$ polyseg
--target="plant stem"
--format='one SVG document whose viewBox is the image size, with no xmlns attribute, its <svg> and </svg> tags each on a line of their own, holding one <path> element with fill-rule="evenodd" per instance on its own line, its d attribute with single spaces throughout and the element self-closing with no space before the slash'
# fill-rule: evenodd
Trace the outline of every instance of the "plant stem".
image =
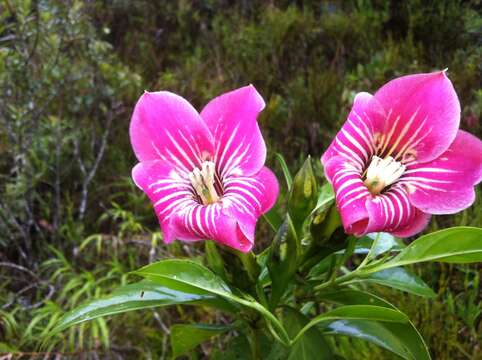
<svg viewBox="0 0 482 360">
<path fill-rule="evenodd" d="M 259 275 L 259 266 L 256 261 L 255 254 L 254 256 L 253 252 L 245 253 L 237 252 L 237 254 L 243 265 L 250 279 L 253 283 L 256 283 L 258 275 Z"/>
<path fill-rule="evenodd" d="M 314 290 L 317 291 L 333 286 L 337 286 L 344 282 L 352 279 L 358 276 L 360 273 L 359 269 L 355 270 L 342 276 L 336 278 L 332 280 L 332 279 L 319 285 L 314 287 Z"/>
<path fill-rule="evenodd" d="M 291 342 L 290 338 L 280 321 L 268 310 L 263 306 L 257 302 L 253 301 L 246 300 L 238 297 L 236 297 L 236 301 L 261 313 L 268 321 L 268 326 L 276 339 L 281 342 L 285 345 L 289 346 Z M 270 325 L 275 326 L 272 329 Z"/>
</svg>

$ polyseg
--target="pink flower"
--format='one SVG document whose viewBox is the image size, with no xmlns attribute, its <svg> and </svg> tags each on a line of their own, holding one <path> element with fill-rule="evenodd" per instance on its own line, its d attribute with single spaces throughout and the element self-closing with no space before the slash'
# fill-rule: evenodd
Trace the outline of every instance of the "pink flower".
<svg viewBox="0 0 482 360">
<path fill-rule="evenodd" d="M 209 102 L 200 114 L 184 98 L 169 92 L 146 92 L 137 103 L 130 123 L 130 137 L 135 154 L 140 162 L 133 168 L 132 175 L 134 181 L 149 197 L 152 202 L 163 232 L 165 242 L 169 243 L 176 239 L 187 241 L 210 239 L 244 252 L 251 250 L 254 242 L 255 226 L 258 218 L 272 207 L 277 198 L 279 190 L 278 183 L 272 172 L 264 166 L 266 155 L 266 147 L 257 123 L 257 117 L 266 104 L 253 86 L 247 86 L 222 95 Z"/>
<path fill-rule="evenodd" d="M 460 114 L 460 105 L 452 84 L 444 71 L 406 76 L 395 79 L 386 84 L 373 95 L 366 93 L 357 94 L 353 107 L 344 125 L 321 159 L 328 179 L 334 187 L 338 209 L 346 232 L 359 236 L 372 232 L 389 232 L 397 236 L 408 237 L 422 231 L 429 221 L 431 214 L 448 214 L 457 212 L 470 206 L 475 198 L 474 186 L 482 180 L 482 142 L 469 133 L 459 130 Z"/>
</svg>

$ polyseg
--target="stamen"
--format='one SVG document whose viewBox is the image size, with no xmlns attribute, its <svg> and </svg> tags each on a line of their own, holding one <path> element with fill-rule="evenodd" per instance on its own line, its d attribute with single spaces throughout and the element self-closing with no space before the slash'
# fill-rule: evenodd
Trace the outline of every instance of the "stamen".
<svg viewBox="0 0 482 360">
<path fill-rule="evenodd" d="M 204 161 L 201 166 L 201 171 L 199 168 L 195 168 L 192 172 L 188 174 L 189 179 L 196 193 L 200 198 L 202 203 L 206 205 L 212 203 L 217 202 L 220 198 L 215 188 L 215 164 L 210 161 Z"/>
<path fill-rule="evenodd" d="M 400 162 L 396 161 L 390 156 L 383 159 L 377 156 L 373 156 L 370 164 L 366 172 L 366 178 L 364 183 L 372 194 L 376 195 L 382 192 L 385 188 L 398 180 L 403 174 L 405 170 L 405 166 Z"/>
</svg>

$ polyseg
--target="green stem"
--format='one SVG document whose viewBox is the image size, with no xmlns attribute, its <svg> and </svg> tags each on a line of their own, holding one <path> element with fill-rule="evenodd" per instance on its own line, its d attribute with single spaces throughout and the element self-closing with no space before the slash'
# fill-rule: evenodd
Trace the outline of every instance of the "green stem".
<svg viewBox="0 0 482 360">
<path fill-rule="evenodd" d="M 285 345 L 289 346 L 291 342 L 290 338 L 280 321 L 268 310 L 263 306 L 261 304 L 240 298 L 236 296 L 236 301 L 259 312 L 266 317 L 274 327 L 274 329 L 269 329 L 274 331 L 274 335 L 277 340 L 281 342 Z"/>
<path fill-rule="evenodd" d="M 330 280 L 314 287 L 314 290 L 317 291 L 333 286 L 337 286 L 344 282 L 348 281 L 358 276 L 360 273 L 359 269 L 354 270 L 354 271 L 339 277 L 335 278 L 334 280 L 330 279 Z"/>
<path fill-rule="evenodd" d="M 250 279 L 253 283 L 256 283 L 259 273 L 259 266 L 256 261 L 255 254 L 254 256 L 253 252 L 245 253 L 237 252 L 238 256 L 242 263 L 244 268 L 246 271 Z"/>
</svg>

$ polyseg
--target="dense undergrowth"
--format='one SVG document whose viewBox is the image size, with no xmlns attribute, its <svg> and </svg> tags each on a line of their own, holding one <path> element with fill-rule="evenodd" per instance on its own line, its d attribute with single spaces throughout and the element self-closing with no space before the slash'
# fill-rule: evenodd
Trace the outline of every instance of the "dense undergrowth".
<svg viewBox="0 0 482 360">
<path fill-rule="evenodd" d="M 447 68 L 462 103 L 462 127 L 481 137 L 482 89 L 482 20 L 479 1 L 354 1 L 269 1 L 187 1 L 155 3 L 148 1 L 49 1 L 7 0 L 0 5 L 0 352 L 16 352 L 15 358 L 43 358 L 46 352 L 63 353 L 65 358 L 166 358 L 169 354 L 169 325 L 193 319 L 216 323 L 226 322 L 222 314 L 182 307 L 145 311 L 76 326 L 39 348 L 42 339 L 62 312 L 89 298 L 100 297 L 117 284 L 128 281 L 128 272 L 153 260 L 173 256 L 197 256 L 203 252 L 202 244 L 165 246 L 147 199 L 128 179 L 135 160 L 128 142 L 128 123 L 133 105 L 143 90 L 167 89 L 183 95 L 199 108 L 211 98 L 227 90 L 253 82 L 268 103 L 259 121 L 272 156 L 267 161 L 282 174 L 273 154 L 280 152 L 294 171 L 307 153 L 318 158 L 341 124 L 357 91 L 371 91 L 397 75 Z M 433 301 L 382 292 L 410 316 L 421 331 L 436 359 L 476 359 L 482 357 L 480 267 L 433 265 L 416 270 L 439 294 Z M 432 230 L 452 224 L 482 226 L 482 202 L 479 198 L 475 205 L 461 214 L 436 218 L 431 224 Z M 336 346 L 347 359 L 390 358 L 389 354 L 362 342 L 345 339 Z M 218 353 L 226 340 L 221 337 L 202 347 L 192 359 Z M 263 234 L 270 230 L 261 222 L 258 249 L 263 248 Z"/>
</svg>

